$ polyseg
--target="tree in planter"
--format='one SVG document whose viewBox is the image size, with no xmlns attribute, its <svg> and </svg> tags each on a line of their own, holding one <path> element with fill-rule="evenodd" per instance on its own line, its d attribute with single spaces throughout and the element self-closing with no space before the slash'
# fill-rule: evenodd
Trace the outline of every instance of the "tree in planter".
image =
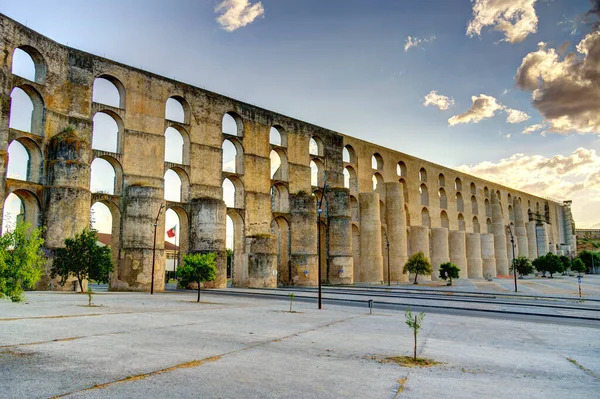
<svg viewBox="0 0 600 399">
<path fill-rule="evenodd" d="M 411 273 L 415 274 L 414 284 L 418 284 L 417 279 L 419 274 L 424 275 L 431 275 L 432 271 L 433 271 L 430 263 L 421 250 L 419 252 L 410 257 L 403 269 L 403 273 Z"/>
<path fill-rule="evenodd" d="M 179 280 L 187 282 L 194 282 L 198 284 L 198 293 L 197 302 L 200 302 L 200 287 L 202 282 L 215 281 L 216 279 L 216 263 L 217 253 L 210 253 L 202 254 L 198 253 L 185 255 L 183 259 L 183 265 L 178 268 L 177 273 Z"/>
<path fill-rule="evenodd" d="M 573 260 L 571 266 L 571 270 L 578 273 L 578 274 L 585 273 L 586 269 L 587 269 L 584 262 L 579 258 L 577 258 Z"/>
<path fill-rule="evenodd" d="M 65 284 L 69 277 L 73 276 L 77 279 L 81 292 L 84 292 L 83 287 L 83 281 L 91 279 L 101 283 L 108 283 L 109 278 L 109 274 L 113 269 L 111 250 L 108 247 L 99 245 L 96 230 L 86 228 L 79 234 L 74 237 L 65 239 L 65 248 L 57 248 L 51 271 L 51 278 L 61 276 L 61 285 Z"/>
<path fill-rule="evenodd" d="M 449 281 L 448 285 L 452 286 L 453 284 L 453 279 L 458 279 L 459 277 L 460 268 L 454 264 L 450 262 L 447 262 L 440 265 L 439 273 L 439 277 L 445 280 L 448 279 Z"/>
<path fill-rule="evenodd" d="M 520 276 L 531 274 L 535 271 L 534 267 L 531 262 L 526 256 L 520 256 L 513 260 L 510 268 L 510 272 L 513 272 L 514 268 L 518 272 Z"/>
<path fill-rule="evenodd" d="M 18 222 L 14 230 L 6 232 L 0 239 L 0 298 L 7 297 L 13 302 L 19 302 L 23 300 L 23 287 L 30 288 L 34 288 L 36 282 L 40 280 L 43 275 L 45 258 L 41 248 L 44 242 L 40 228 L 32 229 L 30 224 L 23 222 Z"/>
<path fill-rule="evenodd" d="M 413 330 L 414 340 L 413 360 L 416 361 L 417 359 L 417 338 L 418 332 L 422 325 L 425 315 L 423 312 L 413 316 L 411 310 L 410 305 L 405 312 L 405 319 L 406 317 L 405 323 Z"/>
</svg>

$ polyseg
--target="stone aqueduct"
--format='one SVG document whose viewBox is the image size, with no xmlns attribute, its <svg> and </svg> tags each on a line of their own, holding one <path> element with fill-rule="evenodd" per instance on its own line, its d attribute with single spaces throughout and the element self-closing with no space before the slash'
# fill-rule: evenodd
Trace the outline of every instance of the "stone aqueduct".
<svg viewBox="0 0 600 399">
<path fill-rule="evenodd" d="M 389 254 L 391 281 L 408 281 L 401 269 L 410 254 L 423 251 L 436 267 L 449 260 L 461 266 L 461 278 L 478 278 L 507 274 L 513 250 L 505 228 L 512 223 L 517 254 L 532 258 L 550 252 L 563 253 L 575 248 L 570 203 L 560 203 L 518 191 L 404 154 L 253 106 L 229 98 L 59 44 L 0 14 L 0 44 L 2 48 L 0 78 L 0 144 L 3 199 L 12 193 L 22 200 L 26 220 L 45 227 L 46 251 L 50 258 L 55 248 L 90 224 L 90 206 L 98 201 L 108 205 L 113 217 L 112 241 L 115 269 L 110 281 L 112 290 L 149 290 L 151 276 L 155 217 L 162 203 L 179 214 L 181 225 L 180 244 L 182 253 L 213 251 L 219 253 L 217 287 L 226 287 L 226 215 L 234 222 L 234 252 L 233 283 L 239 286 L 316 285 L 320 236 L 323 280 L 333 284 L 386 281 Z M 118 125 L 118 145 L 113 152 L 94 149 L 94 119 L 97 114 L 109 115 Z M 93 193 L 90 188 L 90 165 L 95 158 L 106 159 L 115 169 L 115 186 L 111 193 Z M 11 96 L 18 88 L 28 95 L 33 105 L 30 129 L 11 129 Z M 17 140 L 29 154 L 28 175 L 24 180 L 7 177 L 8 146 Z M 165 130 L 175 128 L 184 140 L 181 162 L 165 162 Z M 95 80 L 107 79 L 119 93 L 119 104 L 108 105 L 93 101 Z M 35 66 L 35 76 L 28 80 L 11 72 L 16 48 L 28 53 Z M 164 175 L 172 169 L 182 180 L 180 201 L 164 201 Z M 228 141 L 236 147 L 235 172 L 223 172 L 222 145 Z M 165 256 L 161 238 L 157 241 L 155 287 L 163 288 Z M 166 101 L 176 100 L 184 111 L 182 121 L 166 119 Z M 235 201 L 228 208 L 223 200 L 223 183 L 227 178 L 235 188 Z M 223 132 L 224 115 L 234 118 L 236 130 L 228 134 Z M 324 196 L 321 222 L 317 222 L 317 201 Z M 160 218 L 157 237 L 164 237 L 165 221 Z M 281 164 L 272 172 L 272 152 Z M 56 286 L 46 277 L 42 286 Z M 276 144 L 269 141 L 274 132 Z"/>
</svg>

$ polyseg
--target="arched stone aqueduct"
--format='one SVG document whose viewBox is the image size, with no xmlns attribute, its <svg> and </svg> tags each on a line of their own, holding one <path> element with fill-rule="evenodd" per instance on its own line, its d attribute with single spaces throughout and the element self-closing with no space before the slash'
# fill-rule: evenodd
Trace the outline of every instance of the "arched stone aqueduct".
<svg viewBox="0 0 600 399">
<path fill-rule="evenodd" d="M 388 240 L 391 281 L 407 281 L 409 277 L 400 272 L 409 255 L 422 249 L 436 267 L 449 260 L 461 266 L 461 278 L 478 278 L 507 274 L 512 252 L 505 225 L 513 224 L 517 254 L 532 258 L 550 251 L 560 253 L 575 249 L 570 202 L 561 203 L 522 192 L 269 111 L 230 98 L 58 44 L 0 14 L 0 42 L 3 51 L 0 66 L 0 171 L 4 177 L 2 198 L 12 193 L 21 199 L 27 221 L 45 226 L 46 252 L 51 257 L 55 248 L 90 224 L 90 206 L 99 201 L 110 209 L 113 219 L 112 237 L 115 265 L 110 288 L 122 290 L 148 290 L 150 286 L 155 216 L 163 203 L 180 217 L 180 252 L 218 252 L 218 276 L 215 287 L 226 287 L 226 217 L 234 224 L 233 241 L 234 252 L 233 283 L 238 286 L 316 285 L 318 268 L 317 239 L 319 225 L 324 280 L 331 284 L 386 281 Z M 32 101 L 31 123 L 28 129 L 11 128 L 11 94 L 21 89 Z M 114 171 L 114 190 L 91 192 L 90 184 L 91 163 L 98 158 L 107 161 Z M 100 114 L 112 118 L 117 134 L 114 149 L 95 149 L 95 117 Z M 9 144 L 17 141 L 28 153 L 27 176 L 21 179 L 7 177 Z M 12 73 L 13 57 L 17 48 L 30 55 L 36 73 L 29 80 Z M 111 105 L 94 101 L 97 79 L 109 81 L 119 100 Z M 173 171 L 182 183 L 177 201 L 165 201 L 165 172 Z M 163 289 L 165 257 L 162 239 L 157 240 L 155 288 Z M 179 158 L 165 159 L 165 142 L 173 132 L 174 128 L 183 144 Z M 223 168 L 223 146 L 235 148 L 234 162 Z M 168 101 L 175 101 L 182 112 L 175 119 L 166 114 Z M 236 191 L 229 203 L 224 203 L 224 184 Z M 316 203 L 324 194 L 323 213 L 318 225 Z M 164 237 L 166 223 L 160 218 L 156 236 Z M 45 278 L 45 286 L 54 284 Z"/>
</svg>

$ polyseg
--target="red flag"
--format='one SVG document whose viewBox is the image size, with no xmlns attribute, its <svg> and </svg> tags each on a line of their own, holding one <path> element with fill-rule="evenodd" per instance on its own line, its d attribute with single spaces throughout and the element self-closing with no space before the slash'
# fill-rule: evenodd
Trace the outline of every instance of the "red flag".
<svg viewBox="0 0 600 399">
<path fill-rule="evenodd" d="M 176 226 L 173 226 L 171 229 L 166 232 L 166 233 L 169 238 L 171 238 L 175 237 L 176 233 Z"/>
</svg>

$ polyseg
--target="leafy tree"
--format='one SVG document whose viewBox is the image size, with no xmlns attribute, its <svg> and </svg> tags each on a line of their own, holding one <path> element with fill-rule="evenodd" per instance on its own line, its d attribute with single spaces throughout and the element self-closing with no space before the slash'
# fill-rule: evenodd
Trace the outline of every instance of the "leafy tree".
<svg viewBox="0 0 600 399">
<path fill-rule="evenodd" d="M 553 274 L 556 273 L 560 273 L 564 272 L 563 265 L 559 256 L 552 253 L 548 253 L 546 256 L 546 264 L 547 272 L 550 273 L 550 278 L 553 278 Z"/>
<path fill-rule="evenodd" d="M 587 251 L 582 251 L 578 256 L 578 258 L 582 260 L 586 267 L 586 269 L 592 270 L 592 265 L 596 268 L 600 267 L 600 254 L 596 252 L 592 252 L 585 250 Z"/>
<path fill-rule="evenodd" d="M 414 337 L 414 341 L 413 360 L 416 361 L 417 359 L 417 336 L 418 332 L 422 325 L 426 313 L 421 312 L 413 317 L 410 306 L 409 306 L 405 312 L 405 318 L 406 318 L 405 322 L 413 331 Z"/>
<path fill-rule="evenodd" d="M 545 277 L 545 273 L 547 272 L 547 267 L 546 262 L 545 255 L 537 258 L 533 260 L 532 264 L 535 268 L 536 270 L 542 274 L 542 277 Z"/>
<path fill-rule="evenodd" d="M 113 269 L 111 250 L 108 247 L 99 245 L 97 241 L 97 231 L 86 228 L 79 234 L 74 237 L 65 239 L 65 248 L 57 248 L 51 272 L 52 279 L 57 276 L 61 277 L 61 285 L 64 285 L 70 276 L 75 277 L 78 281 L 81 291 L 84 292 L 83 287 L 83 281 L 87 279 L 92 279 L 101 283 L 108 283 L 109 274 Z"/>
<path fill-rule="evenodd" d="M 414 284 L 418 284 L 417 279 L 419 274 L 424 275 L 430 275 L 433 271 L 430 263 L 421 250 L 419 252 L 410 257 L 403 269 L 403 273 L 411 273 L 415 274 Z"/>
<path fill-rule="evenodd" d="M 585 272 L 587 268 L 586 267 L 584 263 L 580 258 L 577 258 L 573 260 L 571 266 L 571 270 L 572 270 L 580 274 Z"/>
<path fill-rule="evenodd" d="M 454 264 L 450 262 L 447 262 L 440 265 L 439 273 L 439 277 L 445 280 L 448 279 L 449 281 L 449 285 L 453 285 L 453 279 L 458 279 L 459 277 L 460 268 Z"/>
<path fill-rule="evenodd" d="M 522 276 L 527 275 L 533 273 L 535 269 L 531 262 L 526 256 L 520 256 L 513 260 L 510 269 L 511 273 L 516 267 L 516 271 Z"/>
<path fill-rule="evenodd" d="M 563 273 L 571 268 L 571 260 L 568 256 L 564 255 L 562 255 L 559 257 L 563 267 Z"/>
<path fill-rule="evenodd" d="M 216 263 L 217 253 L 210 253 L 202 254 L 198 253 L 185 255 L 183 259 L 183 265 L 177 269 L 177 276 L 183 281 L 192 282 L 196 282 L 198 285 L 198 293 L 197 302 L 200 302 L 200 290 L 201 282 L 212 281 L 216 281 Z"/>
<path fill-rule="evenodd" d="M 45 241 L 41 237 L 42 232 L 40 228 L 32 229 L 30 224 L 23 222 L 18 222 L 14 230 L 6 233 L 0 237 L 0 298 L 6 296 L 13 302 L 18 302 L 23 300 L 23 288 L 34 288 L 36 282 L 40 280 L 43 275 L 45 259 L 41 247 Z"/>
</svg>

